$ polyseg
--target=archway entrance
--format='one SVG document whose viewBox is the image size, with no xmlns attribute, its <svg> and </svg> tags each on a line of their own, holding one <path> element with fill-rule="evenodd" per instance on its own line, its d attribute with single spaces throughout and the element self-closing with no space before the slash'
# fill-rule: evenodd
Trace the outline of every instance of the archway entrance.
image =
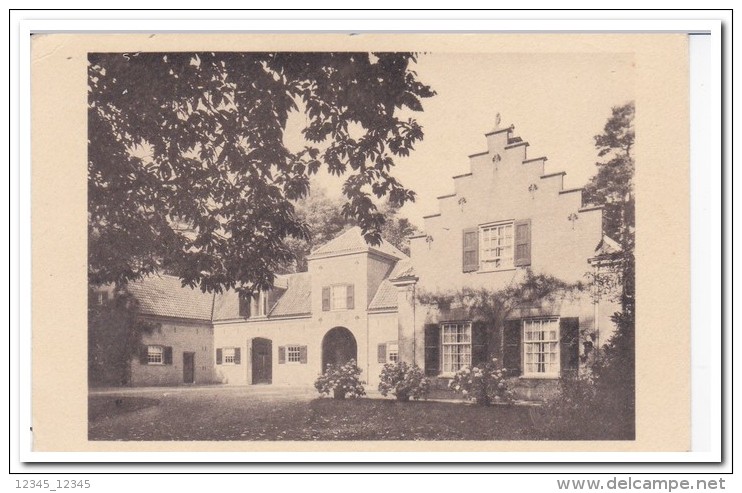
<svg viewBox="0 0 742 493">
<path fill-rule="evenodd" d="M 357 344 L 354 336 L 346 327 L 335 327 L 326 333 L 322 342 L 322 367 L 323 373 L 328 364 L 343 364 L 353 359 L 357 361 Z"/>
</svg>

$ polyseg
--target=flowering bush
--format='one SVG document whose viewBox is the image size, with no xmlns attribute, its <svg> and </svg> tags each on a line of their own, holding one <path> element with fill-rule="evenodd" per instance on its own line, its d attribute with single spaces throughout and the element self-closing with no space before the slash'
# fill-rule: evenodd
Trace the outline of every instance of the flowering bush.
<svg viewBox="0 0 742 493">
<path fill-rule="evenodd" d="M 466 399 L 474 401 L 479 405 L 486 406 L 496 403 L 512 403 L 515 395 L 505 380 L 506 370 L 497 368 L 497 362 L 496 358 L 484 365 L 477 367 L 464 367 L 456 373 L 449 385 L 454 391 L 462 393 Z"/>
<path fill-rule="evenodd" d="M 356 364 L 356 360 L 351 360 L 344 364 L 328 364 L 324 374 L 319 375 L 314 385 L 320 394 L 325 395 L 332 393 L 335 399 L 355 398 L 365 396 L 364 382 L 359 378 L 362 371 Z"/>
<path fill-rule="evenodd" d="M 429 387 L 428 381 L 424 376 L 423 370 L 415 364 L 409 365 L 405 362 L 398 362 L 385 364 L 380 375 L 380 381 L 378 389 L 383 396 L 387 396 L 390 391 L 400 401 L 407 401 L 411 398 L 418 399 L 425 397 L 428 393 Z"/>
</svg>

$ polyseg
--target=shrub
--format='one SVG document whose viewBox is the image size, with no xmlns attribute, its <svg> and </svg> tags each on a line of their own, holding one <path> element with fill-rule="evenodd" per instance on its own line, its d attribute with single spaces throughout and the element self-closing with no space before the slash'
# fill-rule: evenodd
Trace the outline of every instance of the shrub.
<svg viewBox="0 0 742 493">
<path fill-rule="evenodd" d="M 324 374 L 319 375 L 314 384 L 315 387 L 321 395 L 327 395 L 332 394 L 335 399 L 356 398 L 366 395 L 363 385 L 366 383 L 359 379 L 362 371 L 356 364 L 356 360 L 351 360 L 344 364 L 328 364 Z"/>
<path fill-rule="evenodd" d="M 466 366 L 457 372 L 448 386 L 455 391 L 462 393 L 467 400 L 474 401 L 477 405 L 487 406 L 497 403 L 511 404 L 514 399 L 514 394 L 506 380 L 506 370 L 498 368 L 496 358 L 484 365 L 470 368 Z"/>
<path fill-rule="evenodd" d="M 380 381 L 378 389 L 383 396 L 387 396 L 389 392 L 396 396 L 397 401 L 409 401 L 410 398 L 419 399 L 423 398 L 427 395 L 429 388 L 428 380 L 425 378 L 423 370 L 415 364 L 409 365 L 405 362 L 397 362 L 385 364 L 380 375 Z"/>
<path fill-rule="evenodd" d="M 538 409 L 533 409 L 531 413 L 534 426 L 544 438 L 560 440 L 597 440 L 634 439 L 633 410 L 620 398 L 621 394 L 596 382 L 592 377 L 580 376 L 560 379 L 559 386 L 559 393 Z"/>
</svg>

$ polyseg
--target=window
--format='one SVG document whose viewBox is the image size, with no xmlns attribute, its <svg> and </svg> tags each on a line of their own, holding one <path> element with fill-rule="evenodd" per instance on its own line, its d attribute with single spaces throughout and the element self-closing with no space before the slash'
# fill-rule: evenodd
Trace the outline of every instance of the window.
<svg viewBox="0 0 742 493">
<path fill-rule="evenodd" d="M 286 359 L 288 363 L 301 363 L 301 346 L 295 345 L 290 345 L 286 347 Z"/>
<path fill-rule="evenodd" d="M 354 285 L 350 284 L 340 284 L 323 287 L 322 294 L 322 311 L 330 311 L 349 310 L 354 308 Z"/>
<path fill-rule="evenodd" d="M 151 345 L 147 347 L 147 364 L 154 365 L 160 365 L 164 363 L 163 355 L 164 351 L 162 346 L 157 346 Z"/>
<path fill-rule="evenodd" d="M 524 358 L 524 376 L 558 377 L 560 369 L 559 324 L 559 318 L 551 318 L 547 319 L 530 319 L 524 320 L 523 344 Z"/>
<path fill-rule="evenodd" d="M 238 347 L 226 347 L 224 348 L 216 348 L 216 364 L 219 365 L 241 365 L 241 349 Z"/>
<path fill-rule="evenodd" d="M 481 269 L 485 271 L 513 268 L 513 222 L 507 222 L 483 226 L 480 228 L 479 239 Z"/>
<path fill-rule="evenodd" d="M 396 363 L 399 359 L 399 352 L 397 343 L 387 343 L 387 356 L 388 362 L 392 363 Z"/>
<path fill-rule="evenodd" d="M 261 291 L 252 295 L 240 295 L 239 300 L 239 315 L 244 318 L 257 317 L 265 317 L 268 313 L 268 295 L 264 292 Z"/>
<path fill-rule="evenodd" d="M 267 316 L 267 297 L 265 292 L 261 291 L 253 295 L 251 309 L 253 316 L 262 317 Z"/>
<path fill-rule="evenodd" d="M 307 346 L 303 345 L 292 344 L 285 346 L 278 346 L 278 364 L 307 364 L 308 359 L 307 356 Z"/>
<path fill-rule="evenodd" d="M 441 329 L 442 373 L 454 373 L 466 366 L 471 366 L 471 322 L 465 322 L 463 323 L 450 323 L 442 324 Z"/>
</svg>

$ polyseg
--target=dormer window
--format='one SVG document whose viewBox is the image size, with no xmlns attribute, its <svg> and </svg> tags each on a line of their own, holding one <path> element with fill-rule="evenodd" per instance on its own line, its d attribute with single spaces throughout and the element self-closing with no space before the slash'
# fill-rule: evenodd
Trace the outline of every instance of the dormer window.
<svg viewBox="0 0 742 493">
<path fill-rule="evenodd" d="M 239 302 L 239 315 L 244 318 L 261 317 L 267 316 L 268 310 L 268 298 L 267 293 L 261 291 L 252 295 L 240 295 Z"/>
</svg>

